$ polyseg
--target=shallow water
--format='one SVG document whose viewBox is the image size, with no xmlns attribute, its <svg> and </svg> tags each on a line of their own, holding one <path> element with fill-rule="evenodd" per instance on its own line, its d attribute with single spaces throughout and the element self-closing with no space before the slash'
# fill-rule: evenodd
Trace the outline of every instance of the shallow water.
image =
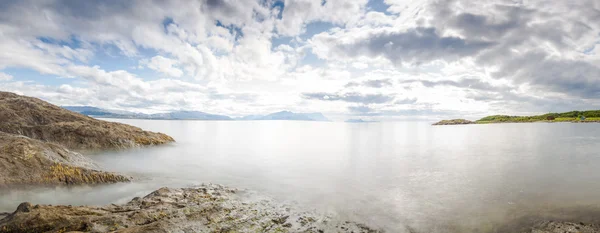
<svg viewBox="0 0 600 233">
<path fill-rule="evenodd" d="M 37 189 L 16 191 L 2 190 L 0 195 L 0 211 L 13 211 L 21 201 L 54 204 L 96 204 L 123 203 L 136 196 L 142 196 L 161 186 L 182 187 L 209 182 L 253 190 L 264 195 L 304 208 L 333 214 L 345 219 L 354 220 L 395 232 L 411 231 L 422 232 L 479 232 L 493 230 L 511 220 L 528 215 L 543 215 L 579 217 L 577 210 L 595 210 L 600 204 L 600 124 L 546 123 L 445 126 L 430 126 L 430 122 L 346 123 L 336 122 L 256 121 L 189 121 L 121 120 L 110 119 L 150 130 L 164 132 L 174 137 L 178 142 L 171 145 L 118 152 L 105 152 L 91 156 L 107 170 L 121 172 L 135 177 L 136 181 L 131 183 L 90 187 Z"/>
</svg>

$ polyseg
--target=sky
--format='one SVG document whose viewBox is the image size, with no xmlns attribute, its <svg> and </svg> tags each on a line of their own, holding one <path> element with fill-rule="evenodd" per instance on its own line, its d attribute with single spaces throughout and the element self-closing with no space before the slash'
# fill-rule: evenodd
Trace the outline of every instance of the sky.
<svg viewBox="0 0 600 233">
<path fill-rule="evenodd" d="M 267 113 L 285 110 L 297 112 L 320 112 L 333 119 L 357 118 L 383 120 L 428 119 L 458 117 L 472 118 L 492 114 L 520 115 L 575 110 L 600 109 L 600 0 L 548 1 L 503 0 L 489 1 L 452 0 L 440 1 L 418 0 L 189 0 L 107 0 L 103 1 L 55 0 L 1 0 L 0 5 L 0 90 L 37 97 L 58 105 L 86 105 L 111 109 L 150 113 L 180 110 L 190 110 L 235 116 Z"/>
</svg>

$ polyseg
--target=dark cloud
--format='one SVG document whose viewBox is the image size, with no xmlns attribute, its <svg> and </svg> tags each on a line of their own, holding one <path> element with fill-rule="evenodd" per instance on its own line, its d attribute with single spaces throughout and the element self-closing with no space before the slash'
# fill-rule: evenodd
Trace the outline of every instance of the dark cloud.
<svg viewBox="0 0 600 233">
<path fill-rule="evenodd" d="M 390 79 L 379 79 L 377 80 L 368 80 L 360 82 L 350 82 L 344 86 L 346 87 L 350 87 L 363 86 L 375 88 L 381 88 L 385 86 L 392 86 L 393 84 Z"/>
<path fill-rule="evenodd" d="M 320 100 L 325 101 L 341 101 L 353 103 L 372 104 L 378 104 L 390 102 L 394 100 L 394 96 L 389 95 L 375 94 L 362 94 L 354 92 L 350 93 L 340 94 L 334 93 L 317 92 L 313 93 L 302 93 L 302 97 L 306 99 Z"/>
<path fill-rule="evenodd" d="M 481 51 L 494 45 L 496 43 L 480 40 L 467 40 L 459 37 L 447 36 L 441 36 L 435 28 L 429 28 L 420 27 L 401 32 L 378 31 L 370 33 L 366 38 L 357 40 L 352 43 L 341 44 L 341 43 L 333 45 L 332 51 L 343 56 L 357 57 L 362 56 L 377 57 L 382 56 L 397 64 L 405 62 L 418 64 L 441 59 L 452 61 L 463 57 L 475 55 Z"/>
<path fill-rule="evenodd" d="M 465 39 L 493 41 L 496 45 L 476 55 L 476 62 L 483 67 L 497 67 L 498 72 L 492 73 L 493 78 L 512 80 L 516 85 L 529 84 L 533 90 L 562 93 L 572 97 L 600 99 L 600 67 L 587 56 L 571 56 L 575 53 L 583 54 L 576 47 L 589 42 L 590 35 L 597 41 L 600 24 L 600 5 L 597 1 L 585 0 L 564 2 L 543 6 L 534 2 L 516 4 L 509 2 L 481 2 L 490 9 L 464 8 L 465 1 L 438 1 L 431 5 L 434 14 L 430 22 L 437 28 L 445 28 L 458 31 Z M 476 81 L 469 83 L 453 83 L 447 82 L 423 83 L 425 85 L 439 85 L 462 86 L 468 84 L 473 88 L 480 90 L 499 91 Z M 507 94 L 505 90 L 501 93 L 487 93 L 476 98 L 480 100 L 488 100 L 492 98 L 506 99 Z"/>
<path fill-rule="evenodd" d="M 458 81 L 448 80 L 433 81 L 429 80 L 418 80 L 414 79 L 410 80 L 402 80 L 401 83 L 421 83 L 424 87 L 446 86 L 450 86 L 462 88 L 466 88 L 474 90 L 497 91 L 510 90 L 510 87 L 504 86 L 494 86 L 488 83 L 476 78 L 465 78 Z"/>
<path fill-rule="evenodd" d="M 226 15 L 232 15 L 236 14 L 238 10 L 235 5 L 236 3 L 235 1 L 223 0 L 205 0 L 205 6 L 211 11 L 219 11 Z"/>
<path fill-rule="evenodd" d="M 493 77 L 500 78 L 504 78 L 509 77 L 520 83 L 529 83 L 543 90 L 565 93 L 583 98 L 600 98 L 600 68 L 587 62 L 575 60 L 559 60 L 552 58 L 545 54 L 541 53 L 529 53 L 513 59 L 504 63 L 501 67 L 500 71 L 493 74 Z"/>
<path fill-rule="evenodd" d="M 498 6 L 498 11 L 507 16 L 505 20 L 495 20 L 494 18 L 479 14 L 467 13 L 469 12 L 462 13 L 450 18 L 449 24 L 458 29 L 466 36 L 470 38 L 477 37 L 496 40 L 504 36 L 524 25 L 522 24 L 530 19 L 532 11 L 524 8 L 516 7 Z"/>
</svg>

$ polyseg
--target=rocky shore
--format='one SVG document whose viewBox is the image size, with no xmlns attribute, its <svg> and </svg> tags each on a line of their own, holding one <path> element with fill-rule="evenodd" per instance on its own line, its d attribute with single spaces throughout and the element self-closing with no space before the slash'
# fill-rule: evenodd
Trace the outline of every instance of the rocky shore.
<svg viewBox="0 0 600 233">
<path fill-rule="evenodd" d="M 130 233 L 145 232 L 316 232 L 382 232 L 361 224 L 347 221 L 341 221 L 330 216 L 298 211 L 288 206 L 277 204 L 271 200 L 266 199 L 251 201 L 241 197 L 242 191 L 212 184 L 191 188 L 176 189 L 162 188 L 142 198 L 138 197 L 123 205 L 111 205 L 99 207 L 91 206 L 64 206 L 36 205 L 28 203 L 23 203 L 19 205 L 16 211 L 0 221 L 0 233 L 27 232 L 126 232 Z"/>
<path fill-rule="evenodd" d="M 174 141 L 171 137 L 164 134 L 145 131 L 139 128 L 123 124 L 103 121 L 69 111 L 36 98 L 28 97 L 6 92 L 0 92 L 0 187 L 7 187 L 27 185 L 67 185 L 113 183 L 130 181 L 130 178 L 121 175 L 103 171 L 90 159 L 77 152 L 108 149 L 121 149 L 151 145 L 165 144 Z"/>
<path fill-rule="evenodd" d="M 0 132 L 0 187 L 6 187 L 18 185 L 64 185 L 110 183 L 130 181 L 128 177 L 112 173 L 100 171 L 98 166 L 90 159 L 81 154 L 67 149 L 57 144 L 39 141 L 23 136 Z"/>
<path fill-rule="evenodd" d="M 93 118 L 61 108 L 36 98 L 28 97 L 6 92 L 0 92 L 0 131 L 13 134 L 21 135 L 47 142 L 53 142 L 74 150 L 89 150 L 122 149 L 141 146 L 162 144 L 173 142 L 173 138 L 165 134 L 145 131 L 137 127 L 124 124 L 104 121 Z"/>
</svg>

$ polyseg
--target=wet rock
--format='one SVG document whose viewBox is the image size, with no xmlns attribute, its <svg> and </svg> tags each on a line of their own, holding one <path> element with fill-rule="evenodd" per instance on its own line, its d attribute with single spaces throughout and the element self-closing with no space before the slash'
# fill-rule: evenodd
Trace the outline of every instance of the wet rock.
<svg viewBox="0 0 600 233">
<path fill-rule="evenodd" d="M 169 188 L 162 188 L 142 198 L 135 198 L 125 205 L 112 205 L 100 207 L 86 206 L 57 206 L 41 205 L 37 208 L 32 208 L 30 204 L 21 204 L 17 211 L 0 220 L 0 233 L 17 232 L 60 232 L 76 231 L 99 232 L 126 232 L 130 233 L 143 232 L 357 232 L 381 232 L 360 224 L 347 221 L 338 221 L 328 216 L 304 212 L 297 212 L 287 206 L 276 204 L 272 200 L 252 201 L 245 200 L 231 189 L 222 186 L 209 184 L 196 188 L 173 189 Z M 302 224 L 298 224 L 302 219 L 307 220 Z M 337 227 L 343 226 L 344 231 Z"/>
</svg>

